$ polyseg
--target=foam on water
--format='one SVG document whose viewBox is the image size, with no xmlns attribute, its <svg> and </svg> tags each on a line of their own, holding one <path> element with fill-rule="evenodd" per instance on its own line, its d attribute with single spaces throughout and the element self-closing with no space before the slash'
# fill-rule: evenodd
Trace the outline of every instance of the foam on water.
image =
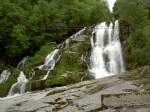
<svg viewBox="0 0 150 112">
<path fill-rule="evenodd" d="M 89 70 L 90 72 L 96 79 L 105 77 L 120 73 L 120 72 L 124 72 L 125 70 L 122 54 L 122 50 L 119 38 L 119 23 L 120 22 L 116 21 L 113 28 L 113 24 L 108 25 L 104 22 L 100 24 L 95 27 L 93 35 L 91 40 L 92 50 L 90 58 L 90 68 Z"/>
</svg>

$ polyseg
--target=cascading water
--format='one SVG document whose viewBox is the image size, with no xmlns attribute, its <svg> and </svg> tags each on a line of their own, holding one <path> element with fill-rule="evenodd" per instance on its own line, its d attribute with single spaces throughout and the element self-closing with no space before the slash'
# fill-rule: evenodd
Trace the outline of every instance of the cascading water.
<svg viewBox="0 0 150 112">
<path fill-rule="evenodd" d="M 19 70 L 23 70 L 24 68 L 25 63 L 27 62 L 28 56 L 25 57 L 19 62 L 17 67 Z"/>
<path fill-rule="evenodd" d="M 26 77 L 23 72 L 24 71 L 20 71 L 19 77 L 17 78 L 17 82 L 14 84 L 12 86 L 9 92 L 8 96 L 12 96 L 16 94 L 22 94 L 26 92 L 27 88 L 28 79 Z"/>
<path fill-rule="evenodd" d="M 75 39 L 75 38 L 86 30 L 86 27 L 84 27 L 84 28 L 80 30 L 69 38 L 74 39 Z"/>
<path fill-rule="evenodd" d="M 112 38 L 109 38 L 109 44 L 106 48 L 106 55 L 108 52 L 108 57 L 110 61 L 109 64 L 109 72 L 115 73 L 116 74 L 122 72 L 126 71 L 125 70 L 124 64 L 123 60 L 122 51 L 121 45 L 119 37 L 119 23 L 117 20 L 115 23 L 114 29 L 112 33 L 113 33 L 112 36 Z M 110 30 L 111 28 L 113 26 L 110 26 Z"/>
<path fill-rule="evenodd" d="M 113 12 L 113 8 L 116 1 L 117 0 L 105 0 L 108 2 L 108 6 L 111 12 Z"/>
<path fill-rule="evenodd" d="M 47 56 L 45 60 L 45 63 L 42 65 L 38 67 L 36 67 L 40 70 L 47 70 L 47 72 L 45 76 L 44 76 L 42 80 L 46 80 L 48 78 L 50 71 L 54 69 L 56 64 L 59 60 L 61 55 L 61 53 L 64 48 L 68 48 L 69 46 L 70 40 L 73 40 L 74 39 L 79 35 L 87 29 L 85 28 L 82 29 L 69 38 L 67 39 L 66 40 L 64 43 L 57 45 L 59 46 L 58 49 L 56 49 L 49 54 Z"/>
<path fill-rule="evenodd" d="M 58 56 L 55 56 L 58 54 L 59 50 L 60 49 L 56 49 L 49 54 L 47 56 L 45 59 L 45 60 L 44 64 L 38 67 L 40 70 L 51 70 L 55 67 L 55 63 L 56 63 L 58 59 L 57 60 Z"/>
<path fill-rule="evenodd" d="M 119 34 L 119 23 L 120 22 L 116 21 L 114 26 L 114 28 L 112 22 L 108 27 L 105 22 L 104 22 L 99 25 L 95 27 L 91 41 L 92 49 L 90 60 L 90 68 L 89 70 L 90 72 L 96 79 L 105 77 L 120 73 L 125 71 L 124 66 L 122 54 L 121 43 L 120 45 Z"/>
<path fill-rule="evenodd" d="M 48 72 L 47 73 L 42 80 L 46 80 L 47 79 L 50 72 L 50 71 L 54 69 L 55 65 L 58 61 L 60 57 L 60 50 L 58 49 L 56 49 L 49 54 L 47 56 L 45 60 L 45 63 L 42 65 L 38 67 L 38 69 L 43 70 L 47 70 Z"/>
<path fill-rule="evenodd" d="M 86 27 L 84 27 L 84 28 L 80 30 L 69 38 L 65 40 L 65 48 L 67 49 L 69 46 L 71 40 L 76 40 L 76 38 L 86 30 Z"/>
<path fill-rule="evenodd" d="M 1 84 L 7 80 L 8 80 L 8 79 L 11 74 L 8 70 L 4 70 L 0 75 L 0 84 Z"/>
</svg>

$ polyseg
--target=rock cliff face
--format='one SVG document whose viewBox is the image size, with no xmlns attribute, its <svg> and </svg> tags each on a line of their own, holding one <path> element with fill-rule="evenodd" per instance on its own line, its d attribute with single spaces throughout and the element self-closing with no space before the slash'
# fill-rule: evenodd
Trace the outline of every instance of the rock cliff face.
<svg viewBox="0 0 150 112">
<path fill-rule="evenodd" d="M 11 98 L 0 99 L 0 108 L 1 112 L 149 112 L 150 108 L 150 104 L 149 99 L 147 104 L 144 103 L 144 99 L 142 104 L 137 106 L 135 101 L 135 103 L 132 107 L 128 105 L 124 105 L 120 107 L 106 107 L 108 106 L 103 107 L 102 103 L 102 95 L 110 94 L 115 96 L 118 94 L 125 94 L 134 93 L 134 94 L 138 93 L 145 92 L 149 95 L 149 93 L 150 87 L 144 85 L 148 85 L 150 81 L 150 78 L 149 67 L 145 67 L 143 68 L 139 68 L 139 69 L 124 73 L 120 75 L 113 76 L 97 80 L 86 81 L 75 84 L 62 87 L 51 88 L 41 91 L 36 91 L 32 93 L 28 93 L 18 96 Z M 109 98 L 109 104 L 111 104 L 111 100 Z M 120 103 L 119 101 L 115 103 L 119 103 L 115 105 L 117 105 Z"/>
</svg>

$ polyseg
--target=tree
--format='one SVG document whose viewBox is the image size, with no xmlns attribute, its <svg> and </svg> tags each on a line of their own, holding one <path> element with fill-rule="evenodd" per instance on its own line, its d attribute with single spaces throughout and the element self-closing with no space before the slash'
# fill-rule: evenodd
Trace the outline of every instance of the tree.
<svg viewBox="0 0 150 112">
<path fill-rule="evenodd" d="M 115 5 L 115 9 L 114 7 L 115 13 L 115 17 L 120 20 L 121 26 L 121 36 L 125 42 L 122 43 L 126 43 L 124 45 L 124 53 L 126 61 L 128 65 L 128 68 L 131 69 L 139 66 L 148 65 L 150 64 L 150 59 L 149 61 L 150 53 L 150 46 L 149 48 L 150 42 L 150 35 L 149 30 L 150 32 L 150 27 L 149 12 L 150 12 L 149 8 L 150 6 L 147 4 L 149 0 L 118 0 Z M 129 27 L 129 30 L 128 35 L 126 31 L 127 30 L 126 26 Z M 126 33 L 124 33 L 125 31 Z"/>
</svg>

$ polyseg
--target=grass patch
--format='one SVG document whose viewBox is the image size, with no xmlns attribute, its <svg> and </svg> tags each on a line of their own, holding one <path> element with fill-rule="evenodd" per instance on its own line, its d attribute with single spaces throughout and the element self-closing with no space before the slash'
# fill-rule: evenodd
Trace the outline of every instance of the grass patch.
<svg viewBox="0 0 150 112">
<path fill-rule="evenodd" d="M 43 45 L 38 52 L 33 55 L 31 58 L 30 56 L 27 62 L 26 67 L 35 67 L 37 65 L 44 63 L 45 58 L 48 54 L 54 50 L 54 44 L 50 43 L 46 43 L 48 44 Z"/>
<path fill-rule="evenodd" d="M 28 62 L 26 63 L 24 68 L 24 72 L 27 77 L 27 78 L 31 77 L 32 73 L 31 75 L 32 72 L 32 69 L 44 63 L 46 56 L 54 50 L 54 44 L 50 43 L 46 43 L 48 44 L 43 45 L 37 53 L 35 53 L 32 57 L 28 57 L 30 58 L 26 61 Z M 34 77 L 36 80 L 42 78 L 40 77 L 46 75 L 42 73 L 47 73 L 44 71 L 39 71 L 35 73 L 38 74 Z"/>
<path fill-rule="evenodd" d="M 82 81 L 90 79 L 86 75 L 87 66 L 83 61 L 82 63 L 81 58 L 82 54 L 88 51 L 90 47 L 89 48 L 89 44 L 82 42 L 71 42 L 70 47 L 66 49 L 65 50 L 61 56 L 61 57 L 57 64 L 56 63 L 55 69 L 51 71 L 47 80 L 45 81 L 33 81 L 32 86 L 32 90 L 39 90 L 50 87 L 56 87 L 65 86 L 67 85 L 76 83 L 81 82 L 81 78 L 82 79 L 83 79 Z M 41 74 L 40 72 L 39 75 Z"/>
</svg>

